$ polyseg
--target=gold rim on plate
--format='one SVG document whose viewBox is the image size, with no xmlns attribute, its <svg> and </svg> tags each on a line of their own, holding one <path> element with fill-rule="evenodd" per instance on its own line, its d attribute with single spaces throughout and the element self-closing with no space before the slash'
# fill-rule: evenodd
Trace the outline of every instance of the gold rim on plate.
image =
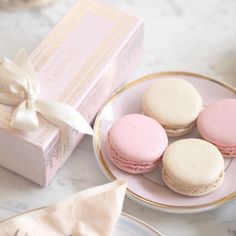
<svg viewBox="0 0 236 236">
<path fill-rule="evenodd" d="M 100 164 L 107 177 L 111 180 L 115 180 L 116 178 L 110 170 L 104 159 L 101 148 L 99 139 L 100 135 L 100 124 L 104 114 L 105 108 L 112 103 L 115 98 L 122 93 L 128 89 L 136 85 L 145 81 L 161 77 L 178 76 L 182 76 L 195 77 L 206 80 L 211 81 L 220 85 L 228 89 L 236 94 L 236 88 L 224 82 L 202 75 L 195 73 L 179 71 L 170 71 L 166 72 L 163 72 L 151 74 L 138 79 L 126 84 L 120 88 L 116 91 L 109 97 L 101 108 L 97 115 L 94 125 L 95 136 L 93 138 L 93 142 L 95 153 Z M 131 198 L 151 207 L 156 207 L 167 211 L 169 209 L 179 211 L 187 212 L 196 209 L 203 210 L 209 207 L 217 207 L 231 200 L 236 197 L 236 191 L 222 198 L 215 201 L 209 203 L 190 206 L 180 206 L 170 205 L 164 204 L 150 200 L 139 195 L 134 192 L 127 187 L 127 195 Z"/>
<path fill-rule="evenodd" d="M 141 220 L 137 218 L 126 213 L 122 212 L 122 215 L 128 218 L 137 222 L 147 228 L 154 233 L 160 236 L 164 236 L 163 235 L 162 233 L 158 231 L 153 227 Z"/>
</svg>

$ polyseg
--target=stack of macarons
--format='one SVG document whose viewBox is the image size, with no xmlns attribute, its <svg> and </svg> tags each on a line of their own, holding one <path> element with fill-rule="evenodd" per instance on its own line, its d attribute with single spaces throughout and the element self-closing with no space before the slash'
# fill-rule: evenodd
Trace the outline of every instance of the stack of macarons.
<svg viewBox="0 0 236 236">
<path fill-rule="evenodd" d="M 228 157 L 236 156 L 236 99 L 226 99 L 214 102 L 203 109 L 203 102 L 201 96 L 195 87 L 186 80 L 173 78 L 167 78 L 163 79 L 159 79 L 148 88 L 143 97 L 143 106 L 144 114 L 131 114 L 123 116 L 114 123 L 108 132 L 107 141 L 107 149 L 111 162 L 123 171 L 134 174 L 145 173 L 151 171 L 162 162 L 162 176 L 163 180 L 170 189 L 178 193 L 189 196 L 200 196 L 210 193 L 220 187 L 224 179 L 224 160 L 223 156 Z M 168 147 L 168 137 L 179 137 L 191 132 L 196 125 L 200 135 L 203 139 L 190 138 L 188 139 L 180 139 L 172 143 Z"/>
</svg>

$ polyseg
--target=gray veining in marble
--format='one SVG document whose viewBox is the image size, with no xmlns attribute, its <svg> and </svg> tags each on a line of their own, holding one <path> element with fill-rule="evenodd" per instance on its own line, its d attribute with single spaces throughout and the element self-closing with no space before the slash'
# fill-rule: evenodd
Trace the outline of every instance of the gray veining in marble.
<svg viewBox="0 0 236 236">
<path fill-rule="evenodd" d="M 201 73 L 228 82 L 236 87 L 236 0 L 202 0 L 196 1 L 190 0 L 105 0 L 117 7 L 145 19 L 144 55 L 139 67 L 130 80 L 154 72 L 170 70 L 181 70 Z M 29 209 L 51 204 L 80 190 L 107 182 L 98 165 L 93 154 L 91 137 L 86 137 L 73 153 L 71 157 L 55 178 L 49 187 L 42 188 L 0 167 L 0 220 Z M 231 236 L 236 235 L 236 201 L 231 202 L 224 206 L 209 212 L 187 215 L 167 214 L 143 207 L 126 198 L 124 211 L 141 219 L 152 225 L 168 236 L 196 236 L 200 235 L 215 236 Z M 15 12 L 0 11 L 0 57 L 5 56 L 12 57 L 19 48 L 23 46 L 30 52 L 43 38 L 72 4 L 75 0 L 58 0 L 58 3 L 39 10 Z"/>
</svg>

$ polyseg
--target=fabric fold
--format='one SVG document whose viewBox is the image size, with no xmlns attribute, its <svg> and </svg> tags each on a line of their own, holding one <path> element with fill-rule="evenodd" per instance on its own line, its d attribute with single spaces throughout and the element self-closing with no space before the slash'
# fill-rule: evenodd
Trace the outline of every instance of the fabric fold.
<svg viewBox="0 0 236 236">
<path fill-rule="evenodd" d="M 34 211 L 29 212 L 10 219 L 0 224 L 0 228 L 1 236 L 19 236 L 23 235 L 32 236 L 105 236 L 111 236 L 122 210 L 123 203 L 127 185 L 127 181 L 120 179 L 113 182 L 103 185 L 82 191 L 53 206 Z"/>
</svg>

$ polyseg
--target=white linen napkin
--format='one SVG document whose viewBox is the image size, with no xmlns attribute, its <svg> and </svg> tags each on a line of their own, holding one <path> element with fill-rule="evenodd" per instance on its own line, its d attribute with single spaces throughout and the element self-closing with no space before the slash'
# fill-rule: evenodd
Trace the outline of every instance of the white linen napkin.
<svg viewBox="0 0 236 236">
<path fill-rule="evenodd" d="M 57 204 L 43 209 L 29 212 L 10 219 L 0 224 L 0 235 L 3 236 L 111 236 L 117 221 L 121 213 L 126 189 L 127 187 L 127 182 L 121 179 L 119 179 L 111 183 L 85 190 L 80 192 Z"/>
</svg>

